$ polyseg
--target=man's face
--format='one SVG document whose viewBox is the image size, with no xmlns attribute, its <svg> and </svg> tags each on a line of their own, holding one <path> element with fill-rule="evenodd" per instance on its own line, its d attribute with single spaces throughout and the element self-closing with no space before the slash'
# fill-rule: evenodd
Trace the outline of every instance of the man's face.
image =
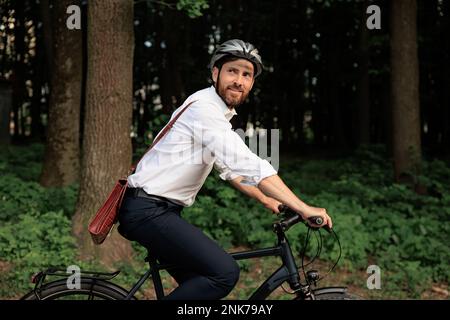
<svg viewBox="0 0 450 320">
<path fill-rule="evenodd" d="M 240 59 L 228 62 L 223 65 L 219 73 L 219 69 L 216 67 L 213 68 L 212 77 L 216 87 L 216 90 L 228 107 L 236 107 L 244 102 L 253 86 L 254 80 L 254 67 L 252 63 L 244 59 Z"/>
</svg>

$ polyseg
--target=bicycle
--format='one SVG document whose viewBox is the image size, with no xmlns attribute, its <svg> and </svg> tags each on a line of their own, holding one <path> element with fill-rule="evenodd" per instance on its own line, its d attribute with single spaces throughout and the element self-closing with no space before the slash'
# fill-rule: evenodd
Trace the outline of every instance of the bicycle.
<svg viewBox="0 0 450 320">
<path fill-rule="evenodd" d="M 286 281 L 291 289 L 291 293 L 295 295 L 294 300 L 322 300 L 326 299 L 341 300 L 353 300 L 359 298 L 347 292 L 347 288 L 339 286 L 333 287 L 314 288 L 321 279 L 317 270 L 305 271 L 305 267 L 320 255 L 322 244 L 322 236 L 315 256 L 308 264 L 304 266 L 304 260 L 306 248 L 312 230 L 320 233 L 320 229 L 312 227 L 297 214 L 285 206 L 281 207 L 282 219 L 273 224 L 273 231 L 277 236 L 277 245 L 273 247 L 230 253 L 234 259 L 239 260 L 271 256 L 281 257 L 282 265 L 259 286 L 248 299 L 253 300 L 262 300 L 267 298 L 279 287 L 286 291 L 283 285 Z M 148 278 L 152 279 L 157 300 L 162 299 L 164 295 L 160 271 L 171 269 L 170 265 L 160 264 L 149 251 L 145 261 L 149 263 L 149 268 L 129 291 L 109 281 L 120 273 L 120 271 L 109 273 L 85 271 L 81 273 L 79 288 L 71 289 L 67 285 L 68 275 L 65 270 L 53 268 L 38 272 L 33 276 L 32 281 L 35 285 L 34 289 L 20 299 L 25 300 L 44 300 L 85 298 L 89 300 L 97 299 L 114 300 L 136 300 L 135 294 Z M 290 227 L 302 221 L 309 228 L 302 254 L 302 267 L 305 283 L 301 283 L 301 277 L 290 246 L 285 234 Z M 322 217 L 309 217 L 310 222 L 320 226 L 323 222 Z M 59 276 L 65 278 L 45 283 L 46 276 Z M 341 251 L 339 239 L 334 231 L 327 229 L 333 233 Z M 339 257 L 329 272 L 331 272 L 337 264 L 341 255 L 340 251 Z"/>
</svg>

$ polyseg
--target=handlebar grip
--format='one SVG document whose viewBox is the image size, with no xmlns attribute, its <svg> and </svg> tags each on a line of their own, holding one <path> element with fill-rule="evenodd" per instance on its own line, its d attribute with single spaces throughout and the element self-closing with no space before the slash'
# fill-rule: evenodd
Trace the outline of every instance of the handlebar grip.
<svg viewBox="0 0 450 320">
<path fill-rule="evenodd" d="M 313 216 L 308 218 L 308 220 L 312 223 L 318 225 L 322 225 L 323 221 L 323 218 L 319 216 Z M 330 234 L 331 230 L 328 225 L 325 225 L 321 227 L 328 231 Z"/>
<path fill-rule="evenodd" d="M 298 216 L 302 221 L 303 219 L 303 217 L 302 217 L 298 214 L 292 210 L 287 206 L 283 204 L 280 204 L 278 207 L 280 213 L 287 213 L 292 214 L 292 217 L 287 218 L 283 221 L 290 222 L 291 222 L 291 219 Z M 308 221 L 313 224 L 318 225 L 322 225 L 323 221 L 323 218 L 320 216 L 313 216 L 308 218 Z M 295 219 L 296 221 L 299 219 Z"/>
<path fill-rule="evenodd" d="M 322 225 L 323 222 L 323 218 L 319 216 L 311 216 L 313 217 L 309 217 L 308 220 L 312 223 L 318 225 Z"/>
<path fill-rule="evenodd" d="M 282 224 L 283 229 L 287 230 L 290 227 L 294 224 L 303 219 L 300 215 L 296 214 L 295 215 L 284 220 Z M 319 226 L 323 224 L 323 218 L 320 216 L 313 216 L 308 218 L 308 221 L 311 223 Z M 291 211 L 289 207 L 281 203 L 278 207 L 280 213 Z M 328 225 L 321 226 L 328 232 L 331 233 L 331 230 Z"/>
</svg>

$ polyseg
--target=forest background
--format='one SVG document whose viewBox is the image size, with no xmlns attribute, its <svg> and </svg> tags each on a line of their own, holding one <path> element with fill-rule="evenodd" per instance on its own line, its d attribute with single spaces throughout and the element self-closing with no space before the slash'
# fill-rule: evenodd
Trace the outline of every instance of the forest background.
<svg viewBox="0 0 450 320">
<path fill-rule="evenodd" d="M 0 8 L 0 298 L 15 300 L 33 287 L 29 280 L 34 272 L 52 266 L 79 265 L 82 269 L 123 270 L 117 281 L 129 287 L 144 270 L 144 249 L 121 238 L 115 231 L 102 246 L 94 246 L 87 231 L 87 225 L 117 179 L 127 173 L 133 159 L 139 158 L 175 109 L 192 93 L 211 84 L 208 63 L 215 46 L 227 39 L 238 38 L 254 43 L 261 53 L 265 67 L 246 103 L 238 108 L 238 115 L 232 120 L 233 128 L 244 130 L 248 136 L 263 135 L 271 142 L 271 129 L 279 129 L 279 147 L 271 153 L 279 152 L 279 174 L 296 193 L 308 203 L 326 208 L 332 217 L 343 248 L 343 255 L 337 269 L 323 283 L 346 285 L 365 298 L 448 299 L 449 264 L 450 164 L 450 1 L 440 0 L 353 1 L 335 0 L 272 1 L 264 0 L 93 1 L 63 0 L 1 0 Z M 212 174 L 205 183 L 194 206 L 184 209 L 185 218 L 200 227 L 230 251 L 274 245 L 271 224 L 276 218 L 261 205 L 248 199 Z M 229 298 L 245 298 L 276 266 L 277 261 L 267 259 L 242 263 L 241 280 Z M 338 248 L 332 237 L 325 237 L 325 248 L 315 267 L 325 273 L 337 258 Z M 381 271 L 381 289 L 367 288 L 367 267 L 377 264 Z M 289 238 L 297 253 L 302 250 L 306 230 L 299 226 L 289 231 Z M 140 298 L 151 298 L 151 290 L 147 286 L 137 293 Z M 168 291 L 176 284 L 166 274 L 164 284 Z M 313 246 L 306 249 L 310 256 L 316 251 Z M 290 298 L 281 291 L 276 298 Z"/>
</svg>

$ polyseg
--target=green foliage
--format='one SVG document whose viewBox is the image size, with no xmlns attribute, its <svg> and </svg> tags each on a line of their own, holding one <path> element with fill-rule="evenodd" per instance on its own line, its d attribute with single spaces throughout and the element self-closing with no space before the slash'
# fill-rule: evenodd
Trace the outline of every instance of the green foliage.
<svg viewBox="0 0 450 320">
<path fill-rule="evenodd" d="M 450 215 L 450 166 L 442 161 L 436 160 L 424 161 L 422 175 L 416 178 L 427 188 L 425 194 L 418 194 L 406 186 L 393 183 L 392 168 L 383 148 L 379 146 L 360 148 L 353 157 L 325 160 L 293 160 L 283 163 L 280 174 L 289 186 L 307 203 L 325 208 L 333 218 L 334 228 L 340 239 L 343 251 L 339 267 L 356 274 L 374 263 L 382 269 L 382 297 L 416 298 L 433 283 L 448 283 L 450 276 L 448 265 L 450 256 L 449 241 L 450 225 L 445 223 Z M 43 189 L 36 181 L 38 174 L 29 169 L 30 178 L 25 179 L 22 169 L 36 167 L 43 149 L 33 146 L 25 148 L 16 148 L 0 154 L 0 169 L 2 176 L 0 183 L 0 276 L 0 295 L 9 297 L 18 296 L 30 289 L 29 278 L 32 273 L 52 265 L 65 266 L 76 264 L 86 269 L 90 266 L 75 261 L 76 253 L 75 242 L 71 234 L 71 216 L 76 198 L 76 186 L 58 189 Z M 272 223 L 278 218 L 254 200 L 250 200 L 214 174 L 208 177 L 193 206 L 183 210 L 182 216 L 196 225 L 227 249 L 239 247 L 267 247 L 276 244 L 276 239 L 271 229 Z M 322 232 L 324 244 L 320 258 L 330 266 L 338 258 L 338 245 L 331 235 Z M 296 257 L 302 252 L 306 234 L 306 228 L 300 224 L 289 230 L 288 236 Z M 124 265 L 120 268 L 125 270 L 117 281 L 125 287 L 130 286 L 142 272 L 142 268 Z M 241 279 L 242 291 L 237 297 L 246 297 L 255 287 L 255 283 L 247 279 Z M 312 257 L 317 249 L 315 237 L 319 234 L 313 232 L 310 244 L 305 250 L 307 257 Z M 147 250 L 133 242 L 137 261 L 142 261 Z M 243 260 L 240 264 L 244 272 L 253 273 L 253 264 Z M 275 264 L 265 265 L 261 270 L 268 273 Z M 167 278 L 165 286 L 170 286 Z"/>
<path fill-rule="evenodd" d="M 186 11 L 186 12 L 190 18 L 195 18 L 199 17 L 203 15 L 202 10 L 209 8 L 208 1 L 209 0 L 178 0 L 177 5 L 177 9 Z"/>
<path fill-rule="evenodd" d="M 11 147 L 0 152 L 0 173 L 1 177 L 0 184 L 0 222 L 5 221 L 15 222 L 21 215 L 31 211 L 42 212 L 57 211 L 61 210 L 67 217 L 71 216 L 73 210 L 77 195 L 78 186 L 74 185 L 66 188 L 43 188 L 37 181 L 42 167 L 38 164 L 42 159 L 43 150 L 42 145 L 36 144 L 25 147 Z"/>
<path fill-rule="evenodd" d="M 27 214 L 20 216 L 18 222 L 13 224 L 6 224 L 0 228 L 0 255 L 10 261 L 25 260 L 32 263 L 42 263 L 42 259 L 53 262 L 59 261 L 63 262 L 72 257 L 73 252 L 69 249 L 74 245 L 74 240 L 71 236 L 71 222 L 61 211 L 57 212 L 49 212 L 42 214 L 32 211 Z M 39 256 L 35 255 L 40 252 Z"/>
<path fill-rule="evenodd" d="M 12 172 L 16 177 L 26 180 L 38 180 L 41 170 L 42 165 L 41 162 L 43 158 L 44 148 L 43 144 L 35 144 L 25 147 L 20 147 L 10 146 L 1 150 L 0 155 L 0 175 Z"/>
<path fill-rule="evenodd" d="M 68 266 L 74 264 L 75 254 L 75 241 L 71 234 L 71 220 L 66 217 L 62 211 L 54 212 L 47 212 L 42 214 L 35 211 L 31 211 L 26 214 L 21 215 L 16 223 L 7 223 L 0 227 L 0 252 L 1 260 L 9 262 L 13 265 L 9 273 L 1 274 L 2 282 L 9 285 L 1 285 L 0 290 L 2 296 L 12 296 L 21 292 L 25 289 L 29 290 L 29 279 L 33 273 L 46 267 L 53 266 Z"/>
<path fill-rule="evenodd" d="M 1 283 L 8 284 L 0 286 L 0 296 L 13 296 L 30 289 L 29 284 L 30 276 L 38 270 L 52 265 L 67 266 L 74 263 L 75 253 L 75 242 L 71 232 L 71 217 L 76 199 L 77 187 L 73 186 L 65 188 L 44 188 L 35 181 L 39 178 L 40 168 L 39 162 L 42 158 L 43 149 L 41 145 L 33 145 L 26 147 L 14 147 L 2 150 L 0 154 L 0 218 L 0 263 L 6 265 L 6 272 L 1 272 L 0 277 Z"/>
<path fill-rule="evenodd" d="M 14 221 L 23 214 L 33 210 L 40 212 L 54 211 L 61 210 L 67 217 L 71 216 L 77 196 L 77 186 L 73 186 L 65 188 L 45 188 L 41 186 L 36 182 L 30 182 L 24 181 L 15 174 L 3 174 L 0 184 L 0 221 Z"/>
</svg>

